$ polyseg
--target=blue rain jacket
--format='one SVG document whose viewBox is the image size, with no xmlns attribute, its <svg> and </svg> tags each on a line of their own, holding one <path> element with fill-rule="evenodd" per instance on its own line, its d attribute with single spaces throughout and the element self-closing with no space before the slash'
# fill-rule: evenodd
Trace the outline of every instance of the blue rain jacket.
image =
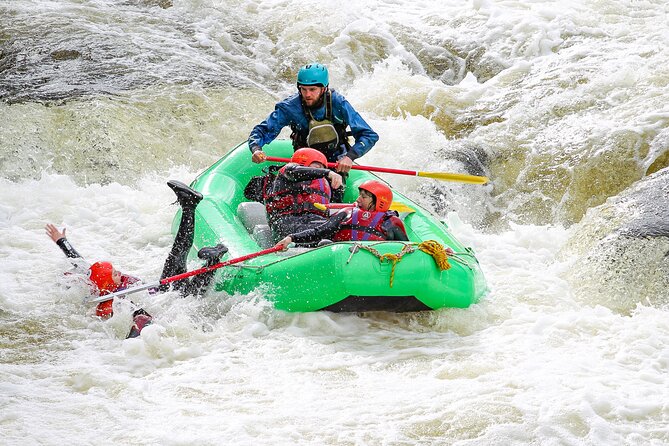
<svg viewBox="0 0 669 446">
<path fill-rule="evenodd" d="M 249 146 L 252 152 L 256 146 L 261 148 L 275 139 L 284 127 L 291 126 L 305 139 L 309 131 L 308 119 L 303 110 L 299 93 L 297 93 L 276 104 L 275 109 L 265 120 L 253 128 L 249 137 Z M 346 152 L 344 145 L 340 146 L 341 153 L 337 155 L 338 159 L 346 155 L 353 160 L 362 156 L 370 150 L 378 140 L 378 136 L 343 96 L 331 89 L 332 101 L 332 120 L 335 125 L 348 125 L 355 140 L 355 144 Z M 312 117 L 319 121 L 325 119 L 326 109 L 324 102 L 320 107 L 311 110 Z"/>
</svg>

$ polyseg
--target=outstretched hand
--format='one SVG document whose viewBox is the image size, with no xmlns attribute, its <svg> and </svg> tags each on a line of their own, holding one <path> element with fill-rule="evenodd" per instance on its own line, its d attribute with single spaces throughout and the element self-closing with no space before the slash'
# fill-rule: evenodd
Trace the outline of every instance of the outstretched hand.
<svg viewBox="0 0 669 446">
<path fill-rule="evenodd" d="M 278 242 L 275 246 L 276 248 L 280 247 L 282 251 L 283 251 L 287 250 L 289 245 L 292 243 L 292 239 L 290 236 L 286 236 L 286 237 Z"/>
<path fill-rule="evenodd" d="M 66 237 L 65 232 L 66 234 L 66 230 L 64 227 L 62 232 L 58 230 L 58 228 L 52 224 L 48 223 L 45 227 L 46 234 L 55 242 L 56 242 L 61 239 Z"/>
</svg>

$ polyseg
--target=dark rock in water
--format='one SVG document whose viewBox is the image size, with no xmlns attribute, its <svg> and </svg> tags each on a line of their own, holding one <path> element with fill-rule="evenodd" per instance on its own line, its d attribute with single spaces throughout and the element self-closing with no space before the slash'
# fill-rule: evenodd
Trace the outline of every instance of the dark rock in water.
<svg viewBox="0 0 669 446">
<path fill-rule="evenodd" d="M 482 148 L 477 146 L 475 147 L 466 147 L 454 152 L 448 152 L 447 157 L 458 161 L 463 164 L 466 172 L 471 175 L 484 176 L 488 176 L 488 170 L 486 166 L 489 160 L 488 153 Z"/>
<path fill-rule="evenodd" d="M 421 181 L 416 183 L 418 196 L 412 197 L 420 204 L 429 208 L 439 215 L 444 215 L 450 212 L 457 212 L 462 219 L 478 227 L 487 226 L 490 212 L 490 193 L 493 184 L 477 185 L 447 181 Z M 429 171 L 463 173 L 479 176 L 490 176 L 487 168 L 488 156 L 484 149 L 476 146 L 462 146 L 445 148 L 436 151 L 438 163 L 430 162 L 429 167 L 423 170 Z"/>
<path fill-rule="evenodd" d="M 173 1 L 171 0 L 143 0 L 138 3 L 140 3 L 146 6 L 157 6 L 163 9 L 167 9 L 171 7 L 173 7 Z"/>
<path fill-rule="evenodd" d="M 642 189 L 642 193 L 634 195 L 630 198 L 638 200 L 632 207 L 636 212 L 635 218 L 631 221 L 620 228 L 620 233 L 633 237 L 669 237 L 669 174 L 665 174 L 666 180 L 666 184 L 656 184 L 660 181 L 654 181 L 652 185 Z"/>
<path fill-rule="evenodd" d="M 649 177 L 645 178 L 620 195 L 610 199 L 604 204 L 589 210 L 581 222 L 572 228 L 572 234 L 562 253 L 565 258 L 576 255 L 577 259 L 566 272 L 566 278 L 573 286 L 578 299 L 589 303 L 602 305 L 625 314 L 629 313 L 639 304 L 661 307 L 669 305 L 667 290 L 669 286 L 669 168 L 665 168 Z"/>
<path fill-rule="evenodd" d="M 72 60 L 81 57 L 81 53 L 76 50 L 68 50 L 65 49 L 61 50 L 52 51 L 50 55 L 52 59 L 57 61 Z"/>
</svg>

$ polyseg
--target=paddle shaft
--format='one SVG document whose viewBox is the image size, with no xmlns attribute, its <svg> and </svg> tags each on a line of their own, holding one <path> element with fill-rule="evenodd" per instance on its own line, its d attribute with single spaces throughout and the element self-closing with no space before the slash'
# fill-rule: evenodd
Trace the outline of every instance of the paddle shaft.
<svg viewBox="0 0 669 446">
<path fill-rule="evenodd" d="M 390 173 L 408 175 L 418 176 L 419 172 L 415 171 L 397 169 L 367 166 L 355 165 L 355 164 L 351 166 L 351 169 L 356 170 L 360 170 L 376 172 Z M 285 158 L 268 156 L 266 158 L 267 161 L 282 162 L 288 163 L 292 161 L 288 158 Z M 328 162 L 327 165 L 328 168 L 336 168 L 338 165 L 338 163 Z"/>
<path fill-rule="evenodd" d="M 328 209 L 342 209 L 352 207 L 356 207 L 356 203 L 327 203 L 329 204 L 314 203 L 314 205 L 318 208 L 324 208 L 321 210 Z"/>
<path fill-rule="evenodd" d="M 186 278 L 215 270 L 227 266 L 245 261 L 250 259 L 282 250 L 280 245 L 257 252 L 253 253 L 213 265 L 204 267 L 191 271 L 165 278 L 157 282 L 150 284 L 138 286 L 108 294 L 92 299 L 86 299 L 86 303 L 97 303 L 106 301 L 121 296 L 131 294 L 151 288 L 156 288 L 161 285 L 165 285 L 175 281 L 186 279 Z"/>
<path fill-rule="evenodd" d="M 404 175 L 417 176 L 449 181 L 456 181 L 474 184 L 484 184 L 488 182 L 487 177 L 456 173 L 434 172 L 428 172 L 389 168 L 370 166 L 365 166 L 353 164 L 350 169 L 375 172 L 397 174 Z M 283 162 L 287 163 L 292 161 L 288 158 L 266 156 L 265 161 Z M 327 162 L 327 167 L 332 168 L 336 168 L 338 163 Z"/>
</svg>

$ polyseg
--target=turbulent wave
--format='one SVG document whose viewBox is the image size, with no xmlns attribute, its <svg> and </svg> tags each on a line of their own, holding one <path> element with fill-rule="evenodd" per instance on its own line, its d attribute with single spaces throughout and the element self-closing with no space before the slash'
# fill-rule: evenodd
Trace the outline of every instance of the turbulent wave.
<svg viewBox="0 0 669 446">
<path fill-rule="evenodd" d="M 388 165 L 403 152 L 422 155 L 411 166 L 425 169 L 425 162 L 435 158 L 460 159 L 473 149 L 494 180 L 484 220 L 571 224 L 580 220 L 586 210 L 604 202 L 644 176 L 669 165 L 666 144 L 658 144 L 669 122 L 667 35 L 662 32 L 667 5 L 655 2 L 613 5 L 575 2 L 563 9 L 540 4 L 518 9 L 496 2 L 448 3 L 446 10 L 424 4 L 406 9 L 390 3 L 368 2 L 358 6 L 354 20 L 349 13 L 326 2 L 312 5 L 311 13 L 301 19 L 301 2 L 206 1 L 130 2 L 109 0 L 92 4 L 65 1 L 39 4 L 16 2 L 2 5 L 3 33 L 0 37 L 0 113 L 5 124 L 0 135 L 0 170 L 4 177 L 21 178 L 45 169 L 104 183 L 122 175 L 125 180 L 172 163 L 203 167 L 227 148 L 244 139 L 251 127 L 271 110 L 272 101 L 291 92 L 297 66 L 317 58 L 331 67 L 334 88 L 341 89 L 374 125 L 391 120 L 405 132 L 412 130 L 411 116 L 422 116 L 436 124 L 429 134 L 419 134 L 400 147 L 384 134 L 376 150 L 385 150 Z M 454 168 L 466 170 L 472 163 L 453 163 Z M 438 134 L 447 142 L 429 145 Z"/>
<path fill-rule="evenodd" d="M 456 444 L 669 444 L 666 409 L 669 332 L 667 328 L 667 169 L 669 165 L 669 46 L 666 1 L 455 1 L 366 0 L 358 2 L 271 0 L 16 0 L 0 2 L 0 289 L 0 443 L 13 445 L 27 442 L 94 444 Z M 248 134 L 273 108 L 275 101 L 294 92 L 297 67 L 316 59 L 329 65 L 332 87 L 345 94 L 382 138 L 360 163 L 425 171 L 457 171 L 490 176 L 492 184 L 481 187 L 402 176 L 385 176 L 397 188 L 440 216 L 466 245 L 474 247 L 492 291 L 479 305 L 421 315 L 280 314 L 258 294 L 181 299 L 169 293 L 139 301 L 156 321 L 137 339 L 123 341 L 132 309 L 121 304 L 110 321 L 98 321 L 81 301 L 83 290 L 61 279 L 68 263 L 42 230 L 47 221 L 68 229 L 69 239 L 87 259 L 112 259 L 120 269 L 148 280 L 157 277 L 172 240 L 173 196 L 164 181 L 173 178 L 188 182 Z"/>
<path fill-rule="evenodd" d="M 43 171 L 67 174 L 83 184 L 118 182 L 127 184 L 135 182 L 145 174 L 157 171 L 165 172 L 175 165 L 185 165 L 201 169 L 210 164 L 248 136 L 246 130 L 259 115 L 250 111 L 239 112 L 239 102 L 262 104 L 262 108 L 271 107 L 271 98 L 256 91 L 247 92 L 230 89 L 209 90 L 148 88 L 123 97 L 99 97 L 73 100 L 58 106 L 29 103 L 0 107 L 0 117 L 7 125 L 0 128 L 0 138 L 3 142 L 0 163 L 4 177 L 17 181 L 28 178 L 39 178 Z"/>
</svg>

